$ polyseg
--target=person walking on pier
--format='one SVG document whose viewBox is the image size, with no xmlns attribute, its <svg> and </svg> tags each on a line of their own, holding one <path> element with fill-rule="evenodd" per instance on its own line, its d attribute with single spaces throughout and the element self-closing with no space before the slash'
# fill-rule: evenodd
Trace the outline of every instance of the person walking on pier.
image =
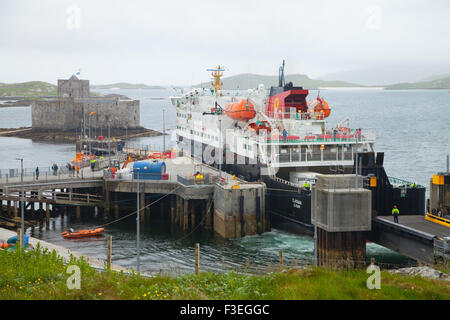
<svg viewBox="0 0 450 320">
<path fill-rule="evenodd" d="M 53 173 L 56 177 L 57 173 L 58 167 L 56 163 L 55 162 L 52 166 Z"/>
<path fill-rule="evenodd" d="M 39 169 L 37 166 L 35 170 L 36 180 L 38 180 L 39 176 Z"/>
<path fill-rule="evenodd" d="M 394 217 L 394 222 L 397 223 L 398 223 L 398 220 L 399 210 L 395 204 L 392 210 L 392 213 Z"/>
<path fill-rule="evenodd" d="M 75 168 L 77 176 L 78 178 L 79 176 L 80 167 L 77 165 L 75 167 Z"/>
</svg>

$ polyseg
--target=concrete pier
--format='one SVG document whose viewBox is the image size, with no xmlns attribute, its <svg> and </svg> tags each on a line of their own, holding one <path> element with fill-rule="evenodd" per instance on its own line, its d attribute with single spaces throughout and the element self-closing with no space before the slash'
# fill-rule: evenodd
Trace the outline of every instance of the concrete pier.
<svg viewBox="0 0 450 320">
<path fill-rule="evenodd" d="M 363 232 L 371 230 L 372 206 L 371 191 L 363 188 L 363 180 L 361 176 L 349 175 L 320 175 L 312 190 L 312 210 L 311 215 L 313 224 L 317 226 L 317 256 L 319 265 L 323 265 L 339 267 L 361 267 L 365 265 L 366 249 L 366 239 Z"/>
<path fill-rule="evenodd" d="M 252 235 L 270 230 L 264 229 L 265 211 L 265 183 L 245 183 L 239 184 L 237 189 L 234 185 L 215 185 L 214 196 L 214 231 L 226 238 L 240 238 L 247 235 Z M 261 223 L 259 229 L 257 222 Z"/>
</svg>

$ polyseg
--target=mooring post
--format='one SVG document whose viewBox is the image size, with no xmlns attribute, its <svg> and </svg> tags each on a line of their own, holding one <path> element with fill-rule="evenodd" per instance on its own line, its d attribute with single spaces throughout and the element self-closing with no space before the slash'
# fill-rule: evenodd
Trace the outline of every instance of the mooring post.
<svg viewBox="0 0 450 320">
<path fill-rule="evenodd" d="M 282 250 L 279 250 L 279 271 L 282 272 L 283 268 L 283 254 Z"/>
<path fill-rule="evenodd" d="M 195 274 L 198 275 L 199 273 L 199 247 L 200 249 L 199 243 L 196 243 L 195 246 Z"/>
<path fill-rule="evenodd" d="M 112 242 L 112 236 L 110 235 L 108 236 L 107 251 L 107 270 L 111 270 L 111 260 Z"/>
<path fill-rule="evenodd" d="M 16 249 L 17 251 L 21 250 L 21 241 L 22 237 L 21 232 L 21 228 L 18 228 L 17 231 Z"/>
</svg>

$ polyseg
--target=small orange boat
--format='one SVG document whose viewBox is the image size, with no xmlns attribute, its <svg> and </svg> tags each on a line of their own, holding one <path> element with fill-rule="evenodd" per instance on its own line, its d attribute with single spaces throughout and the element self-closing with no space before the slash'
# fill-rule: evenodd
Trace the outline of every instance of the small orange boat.
<svg viewBox="0 0 450 320">
<path fill-rule="evenodd" d="M 241 121 L 245 121 L 245 122 L 255 117 L 256 113 L 253 103 L 248 99 L 246 99 L 235 103 L 231 103 L 226 105 L 225 110 L 226 115 L 235 120 Z"/>
<path fill-rule="evenodd" d="M 98 228 L 94 229 L 89 229 L 77 231 L 69 230 L 62 232 L 62 236 L 65 238 L 70 239 L 83 238 L 88 237 L 101 235 L 103 233 L 104 229 L 105 228 Z"/>
</svg>

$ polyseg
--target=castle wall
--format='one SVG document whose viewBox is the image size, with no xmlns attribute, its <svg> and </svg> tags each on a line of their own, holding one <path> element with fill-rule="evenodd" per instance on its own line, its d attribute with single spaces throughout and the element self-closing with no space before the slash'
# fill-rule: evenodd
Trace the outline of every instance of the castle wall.
<svg viewBox="0 0 450 320">
<path fill-rule="evenodd" d="M 32 109 L 32 125 L 33 129 L 42 130 L 73 130 L 81 128 L 84 117 L 86 120 L 86 128 L 88 128 L 89 118 L 91 118 L 91 128 L 108 129 L 108 120 L 111 120 L 111 128 L 126 128 L 131 129 L 140 127 L 140 107 L 139 100 L 123 100 L 96 98 L 80 99 L 72 99 L 66 98 L 64 99 L 38 100 L 33 102 Z M 94 116 L 90 116 L 91 112 L 95 112 Z"/>
</svg>

